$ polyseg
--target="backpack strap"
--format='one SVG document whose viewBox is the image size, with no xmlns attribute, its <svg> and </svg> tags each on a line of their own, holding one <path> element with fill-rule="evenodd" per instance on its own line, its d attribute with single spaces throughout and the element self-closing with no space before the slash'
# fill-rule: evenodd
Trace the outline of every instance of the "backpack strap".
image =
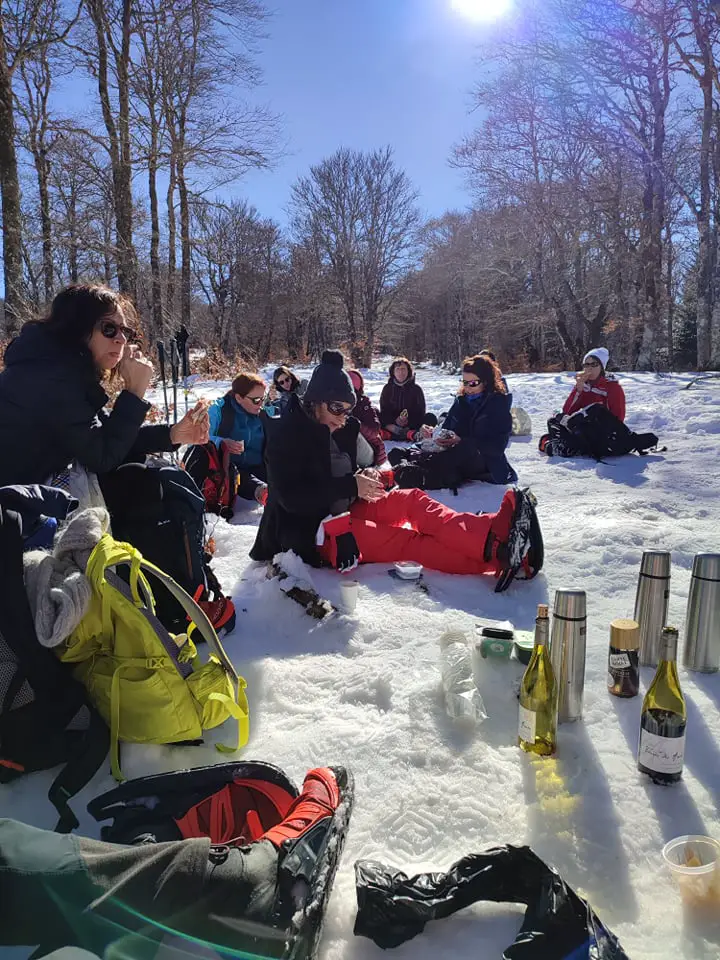
<svg viewBox="0 0 720 960">
<path fill-rule="evenodd" d="M 235 752 L 247 744 L 249 737 L 249 705 L 245 691 L 247 682 L 238 675 L 232 662 L 227 655 L 216 632 L 204 611 L 173 579 L 149 562 L 141 560 L 140 564 L 143 569 L 149 571 L 162 583 L 181 605 L 191 622 L 198 630 L 212 652 L 211 657 L 219 663 L 229 676 L 234 692 L 234 700 L 221 693 L 211 693 L 208 698 L 223 703 L 238 724 L 238 735 L 236 743 L 231 747 L 216 743 L 216 749 L 223 753 Z"/>
<path fill-rule="evenodd" d="M 223 398 L 224 402 L 221 411 L 221 416 L 219 425 L 217 431 L 217 436 L 223 438 L 227 438 L 231 436 L 233 426 L 235 419 L 235 412 L 231 404 L 232 392 L 228 392 Z"/>
<path fill-rule="evenodd" d="M 53 782 L 48 792 L 48 797 L 60 816 L 54 831 L 60 833 L 68 833 L 79 826 L 79 822 L 67 803 L 73 797 L 90 781 L 103 762 L 110 748 L 110 733 L 107 725 L 95 708 L 88 705 L 90 716 L 89 726 L 78 739 L 77 745 L 72 756 Z"/>
</svg>

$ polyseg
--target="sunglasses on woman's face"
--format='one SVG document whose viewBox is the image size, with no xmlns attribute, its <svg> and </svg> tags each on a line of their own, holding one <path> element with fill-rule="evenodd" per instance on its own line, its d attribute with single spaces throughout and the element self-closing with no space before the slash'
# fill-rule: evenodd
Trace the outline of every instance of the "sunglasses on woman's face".
<svg viewBox="0 0 720 960">
<path fill-rule="evenodd" d="M 123 335 L 127 341 L 131 341 L 137 338 L 136 331 L 129 327 L 111 320 L 103 320 L 98 323 L 98 328 L 102 336 L 110 340 L 117 338 L 119 334 Z"/>
<path fill-rule="evenodd" d="M 586 361 L 583 363 L 583 367 L 599 367 L 600 365 L 601 364 L 597 361 Z"/>
<path fill-rule="evenodd" d="M 280 385 L 291 385 L 292 382 L 290 378 L 286 376 L 283 376 L 278 378 L 277 383 Z"/>
<path fill-rule="evenodd" d="M 327 403 L 327 410 L 334 416 L 347 416 L 351 414 L 354 407 L 346 405 L 339 401 L 331 401 Z"/>
<path fill-rule="evenodd" d="M 473 388 L 479 386 L 481 383 L 481 381 L 477 379 L 469 380 L 462 379 L 463 386 Z"/>
</svg>

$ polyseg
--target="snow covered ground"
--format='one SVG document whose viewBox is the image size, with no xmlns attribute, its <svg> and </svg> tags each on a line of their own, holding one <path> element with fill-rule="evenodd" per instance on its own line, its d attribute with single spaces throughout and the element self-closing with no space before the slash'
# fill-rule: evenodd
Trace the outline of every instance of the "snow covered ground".
<svg viewBox="0 0 720 960">
<path fill-rule="evenodd" d="M 329 907 L 322 951 L 323 960 L 377 960 L 382 954 L 371 942 L 352 937 L 355 908 L 353 862 L 360 857 L 378 859 L 409 872 L 446 868 L 453 860 L 497 842 L 528 843 L 591 902 L 634 960 L 719 958 L 720 935 L 685 922 L 678 897 L 660 859 L 663 843 L 679 834 L 720 834 L 720 675 L 680 674 L 689 712 L 685 779 L 668 789 L 647 782 L 636 771 L 635 758 L 641 698 L 623 702 L 609 696 L 605 684 L 609 621 L 631 615 L 642 549 L 671 549 L 673 562 L 670 620 L 683 630 L 692 558 L 699 551 L 720 551 L 720 501 L 717 490 L 720 419 L 720 383 L 681 391 L 689 376 L 621 375 L 632 429 L 658 433 L 668 452 L 601 464 L 545 459 L 536 450 L 547 416 L 562 403 L 571 387 L 570 374 L 510 375 L 514 399 L 532 415 L 534 436 L 512 441 L 508 454 L 523 483 L 534 489 L 547 548 L 543 575 L 495 596 L 492 580 L 426 572 L 429 596 L 388 577 L 385 564 L 359 569 L 360 598 L 355 614 L 314 623 L 247 559 L 261 511 L 242 505 L 232 523 L 216 522 L 217 573 L 237 605 L 238 627 L 225 644 L 248 683 L 253 734 L 244 755 L 277 763 L 300 784 L 306 768 L 329 763 L 347 764 L 356 776 L 356 803 L 347 844 Z M 522 669 L 512 661 L 496 668 L 487 721 L 472 734 L 456 730 L 445 714 L 439 686 L 437 639 L 449 626 L 461 629 L 472 639 L 478 616 L 512 620 L 517 628 L 532 629 L 536 603 L 551 601 L 557 587 L 585 588 L 588 599 L 588 648 L 584 722 L 560 727 L 557 759 L 531 759 L 516 748 L 517 704 L 513 689 Z M 423 935 L 395 951 L 396 960 L 496 958 L 512 940 L 520 922 L 520 909 L 488 904 L 428 927 Z M 211 748 L 130 748 L 123 751 L 124 773 L 133 776 L 224 759 Z M 51 827 L 54 817 L 45 795 L 49 777 L 38 775 L 1 790 L 0 812 Z M 504 489 L 475 484 L 440 499 L 459 510 L 494 510 Z M 433 411 L 448 410 L 457 382 L 430 367 L 417 374 Z M 339 602 L 338 576 L 330 571 L 311 573 L 321 595 Z M 73 804 L 79 814 L 90 797 L 113 785 L 104 770 Z M 368 394 L 376 400 L 387 375 L 380 368 L 365 374 Z M 197 396 L 220 396 L 228 384 L 196 384 Z M 85 814 L 81 829 L 96 834 L 97 826 Z M 644 689 L 652 675 L 643 671 Z"/>
</svg>

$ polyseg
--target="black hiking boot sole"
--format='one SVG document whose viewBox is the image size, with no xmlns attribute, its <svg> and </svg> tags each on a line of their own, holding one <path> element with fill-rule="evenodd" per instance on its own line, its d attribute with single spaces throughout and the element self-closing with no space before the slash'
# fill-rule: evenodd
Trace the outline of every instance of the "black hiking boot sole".
<svg viewBox="0 0 720 960">
<path fill-rule="evenodd" d="M 507 544 L 498 548 L 497 557 L 503 568 L 495 587 L 495 592 L 504 592 L 516 577 L 520 570 L 524 570 L 525 575 L 522 579 L 533 579 L 542 568 L 544 561 L 544 545 L 536 510 L 537 499 L 529 488 L 516 488 L 516 504 L 509 536 Z"/>
</svg>

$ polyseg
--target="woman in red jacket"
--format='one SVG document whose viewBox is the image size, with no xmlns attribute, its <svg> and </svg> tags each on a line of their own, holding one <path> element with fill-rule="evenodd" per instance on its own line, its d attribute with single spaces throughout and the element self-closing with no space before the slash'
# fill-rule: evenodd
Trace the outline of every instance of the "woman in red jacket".
<svg viewBox="0 0 720 960">
<path fill-rule="evenodd" d="M 613 375 L 606 372 L 609 355 L 607 348 L 600 347 L 589 350 L 583 360 L 583 371 L 576 373 L 576 385 L 563 407 L 563 414 L 570 415 L 585 407 L 598 403 L 604 406 L 621 421 L 625 420 L 626 404 L 624 391 Z"/>
</svg>

